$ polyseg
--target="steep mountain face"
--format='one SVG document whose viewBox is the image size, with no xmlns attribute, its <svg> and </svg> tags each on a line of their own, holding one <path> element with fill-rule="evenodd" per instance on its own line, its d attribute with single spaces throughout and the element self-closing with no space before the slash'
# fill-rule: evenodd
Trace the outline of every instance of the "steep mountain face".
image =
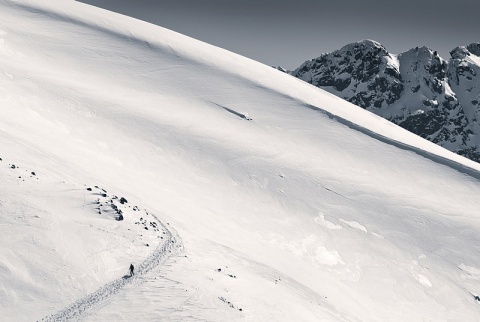
<svg viewBox="0 0 480 322">
<path fill-rule="evenodd" d="M 408 130 L 448 149 L 480 163 L 480 126 L 479 122 L 480 100 L 480 44 L 476 43 L 463 47 L 458 47 L 453 50 L 449 61 L 443 60 L 436 52 L 426 47 L 417 47 L 398 55 L 391 54 L 379 43 L 369 40 L 346 45 L 341 49 L 306 62 L 290 74 L 294 76 L 330 92 L 389 120 Z"/>
</svg>

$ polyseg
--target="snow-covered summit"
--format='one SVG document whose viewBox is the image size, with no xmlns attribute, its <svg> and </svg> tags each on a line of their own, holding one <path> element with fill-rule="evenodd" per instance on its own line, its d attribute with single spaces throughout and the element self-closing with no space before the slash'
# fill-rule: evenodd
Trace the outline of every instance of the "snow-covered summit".
<svg viewBox="0 0 480 322">
<path fill-rule="evenodd" d="M 358 51 L 359 48 L 363 51 L 367 51 L 378 50 L 387 53 L 385 47 L 378 42 L 373 40 L 367 39 L 366 39 L 353 43 L 347 44 L 340 49 L 341 53 L 343 51 Z"/>
<path fill-rule="evenodd" d="M 0 317 L 11 321 L 53 320 L 71 317 L 88 321 L 407 321 L 478 321 L 480 307 L 476 297 L 480 292 L 480 223 L 479 219 L 480 165 L 429 142 L 365 110 L 270 67 L 157 26 L 72 1 L 0 1 Z M 385 78 L 394 85 L 399 66 L 396 56 L 381 57 Z M 125 276 L 132 261 L 139 273 L 134 277 Z M 124 220 L 116 220 L 121 210 Z"/>
<path fill-rule="evenodd" d="M 465 47 L 458 47 L 451 52 L 452 58 L 448 61 L 443 60 L 436 52 L 424 46 L 411 49 L 396 56 L 391 54 L 379 43 L 368 40 L 346 45 L 339 50 L 326 54 L 322 54 L 319 58 L 306 62 L 291 74 L 377 114 L 417 134 L 450 150 L 476 161 L 480 161 L 479 128 L 479 100 L 480 90 L 477 84 L 479 79 L 477 71 L 480 65 L 479 44 L 471 44 Z"/>
</svg>

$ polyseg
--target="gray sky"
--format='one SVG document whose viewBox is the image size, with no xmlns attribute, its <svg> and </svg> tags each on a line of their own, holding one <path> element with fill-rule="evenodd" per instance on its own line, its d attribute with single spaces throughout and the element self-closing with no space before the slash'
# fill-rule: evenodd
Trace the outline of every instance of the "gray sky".
<svg viewBox="0 0 480 322">
<path fill-rule="evenodd" d="M 365 39 L 373 39 L 383 44 L 389 52 L 396 54 L 417 46 L 426 46 L 438 51 L 445 60 L 449 58 L 449 51 L 458 46 L 480 41 L 480 0 L 336 0 L 332 1 L 312 0 L 82 0 L 80 1 L 156 24 L 175 31 L 226 49 L 269 65 L 279 65 L 293 70 L 306 60 L 317 57 L 322 53 L 339 49 L 345 44 Z"/>
</svg>

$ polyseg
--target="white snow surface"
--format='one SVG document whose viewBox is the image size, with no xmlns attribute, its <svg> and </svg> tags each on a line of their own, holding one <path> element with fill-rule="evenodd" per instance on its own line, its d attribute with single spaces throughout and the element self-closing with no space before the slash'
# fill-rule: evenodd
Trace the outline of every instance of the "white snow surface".
<svg viewBox="0 0 480 322">
<path fill-rule="evenodd" d="M 0 1 L 0 304 L 1 321 L 60 320 L 123 321 L 479 321 L 480 303 L 474 297 L 480 293 L 480 165 L 424 140 L 364 110 L 268 66 L 159 27 L 73 1 Z M 111 202 L 123 210 L 124 221 L 115 221 Z M 133 278 L 125 276 L 132 261 L 138 269 Z M 114 196 L 127 198 L 128 203 L 120 204 Z"/>
</svg>

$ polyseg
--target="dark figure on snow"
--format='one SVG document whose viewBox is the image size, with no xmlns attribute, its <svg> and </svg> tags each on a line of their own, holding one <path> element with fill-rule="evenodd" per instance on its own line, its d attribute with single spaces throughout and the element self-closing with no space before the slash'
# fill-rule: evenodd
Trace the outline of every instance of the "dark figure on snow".
<svg viewBox="0 0 480 322">
<path fill-rule="evenodd" d="M 134 274 L 134 267 L 132 263 L 129 268 L 130 274 L 130 276 L 133 276 Z"/>
</svg>

